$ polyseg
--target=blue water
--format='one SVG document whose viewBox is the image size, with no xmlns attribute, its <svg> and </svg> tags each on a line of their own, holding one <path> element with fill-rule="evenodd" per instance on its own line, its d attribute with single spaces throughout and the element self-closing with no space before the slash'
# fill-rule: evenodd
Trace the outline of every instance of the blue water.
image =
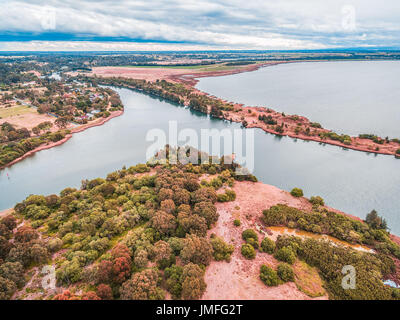
<svg viewBox="0 0 400 320">
<path fill-rule="evenodd" d="M 319 122 L 326 128 L 341 133 L 356 135 L 363 133 L 372 133 L 383 137 L 400 138 L 400 61 L 348 61 L 344 62 L 313 62 L 284 64 L 262 68 L 257 71 L 219 77 L 201 78 L 197 86 L 201 90 L 231 101 L 242 103 L 251 106 L 267 106 L 276 110 L 290 114 L 304 115 L 312 121 Z"/>
<path fill-rule="evenodd" d="M 200 135 L 200 129 L 221 129 L 249 131 L 253 130 L 255 139 L 255 167 L 254 174 L 263 182 L 288 190 L 297 187 L 303 188 L 306 196 L 319 195 L 323 197 L 328 205 L 363 218 L 374 208 L 386 218 L 394 233 L 400 234 L 400 169 L 400 161 L 391 156 L 376 155 L 346 150 L 336 147 L 313 142 L 297 141 L 286 137 L 280 138 L 266 133 L 258 129 L 242 129 L 239 124 L 209 118 L 208 116 L 126 89 L 117 89 L 125 108 L 125 114 L 113 119 L 102 126 L 92 128 L 75 135 L 66 143 L 58 147 L 39 152 L 7 169 L 0 171 L 0 210 L 10 208 L 30 194 L 50 194 L 57 193 L 66 187 L 79 187 L 82 179 L 91 179 L 97 177 L 105 177 L 107 173 L 120 169 L 124 165 L 128 166 L 145 162 L 147 149 L 154 143 L 145 139 L 148 131 L 156 128 L 161 129 L 168 134 L 169 121 L 177 121 L 178 129 L 193 128 Z"/>
</svg>

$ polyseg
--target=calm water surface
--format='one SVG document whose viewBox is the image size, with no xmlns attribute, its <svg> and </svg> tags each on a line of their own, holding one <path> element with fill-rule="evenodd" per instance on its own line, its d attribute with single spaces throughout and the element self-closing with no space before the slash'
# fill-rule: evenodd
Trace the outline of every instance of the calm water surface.
<svg viewBox="0 0 400 320">
<path fill-rule="evenodd" d="M 5 209 L 13 206 L 30 194 L 48 194 L 57 193 L 68 186 L 79 187 L 82 179 L 91 179 L 97 177 L 105 177 L 107 173 L 120 169 L 124 165 L 128 166 L 144 162 L 146 158 L 146 150 L 154 142 L 147 142 L 145 138 L 147 131 L 154 128 L 164 129 L 168 134 L 168 120 L 178 121 L 178 129 L 193 128 L 198 131 L 209 128 L 246 130 L 238 124 L 212 119 L 206 116 L 127 89 L 117 89 L 125 106 L 125 115 L 113 119 L 102 126 L 89 129 L 76 135 L 62 146 L 42 151 L 10 168 L 0 171 L 0 209 Z M 329 205 L 364 218 L 366 214 L 374 208 L 387 219 L 394 233 L 400 234 L 400 161 L 390 156 L 375 155 L 353 151 L 347 151 L 337 147 L 273 136 L 253 128 L 255 137 L 255 175 L 263 182 L 288 190 L 294 187 L 303 187 L 306 196 L 321 195 Z"/>
<path fill-rule="evenodd" d="M 197 86 L 199 89 L 222 98 L 252 106 L 267 106 L 286 113 L 304 115 L 312 121 L 320 122 L 324 127 L 342 133 L 357 135 L 361 133 L 373 133 L 383 137 L 400 138 L 400 61 L 350 61 L 346 62 L 313 62 L 284 64 L 262 68 L 256 71 L 220 77 L 201 78 Z"/>
</svg>

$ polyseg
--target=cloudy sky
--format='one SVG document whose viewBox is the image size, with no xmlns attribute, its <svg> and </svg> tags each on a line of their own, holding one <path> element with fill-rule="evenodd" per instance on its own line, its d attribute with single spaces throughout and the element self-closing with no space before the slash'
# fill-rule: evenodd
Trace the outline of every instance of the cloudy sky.
<svg viewBox="0 0 400 320">
<path fill-rule="evenodd" d="M 400 47 L 400 0 L 254 0 L 128 0 L 124 1 L 100 0 L 50 0 L 46 1 L 34 0 L 17 1 L 11 0 L 0 0 L 0 50 L 6 51 L 31 50 L 189 50 L 226 49 L 256 49 L 260 50 L 277 49 L 316 49 L 350 47 Z"/>
</svg>

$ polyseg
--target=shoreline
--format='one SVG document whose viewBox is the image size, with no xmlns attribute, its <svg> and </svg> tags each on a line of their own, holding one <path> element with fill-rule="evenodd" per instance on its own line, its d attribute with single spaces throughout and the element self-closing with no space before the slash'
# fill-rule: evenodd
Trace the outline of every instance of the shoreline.
<svg viewBox="0 0 400 320">
<path fill-rule="evenodd" d="M 252 217 L 249 221 L 257 222 L 262 210 L 278 204 L 285 204 L 297 208 L 306 212 L 312 212 L 312 204 L 310 203 L 308 198 L 304 197 L 297 198 L 292 196 L 289 191 L 284 190 L 270 184 L 264 183 L 259 181 L 257 182 L 241 181 L 233 188 L 237 193 L 242 194 L 238 189 L 239 187 L 245 190 L 244 194 L 251 194 L 250 199 L 257 199 L 257 201 L 249 201 L 248 196 L 246 196 L 249 212 L 248 212 Z M 354 215 L 332 207 L 328 205 L 324 205 L 323 208 L 357 221 L 364 222 L 364 219 Z M 12 207 L 7 209 L 0 209 L 0 219 L 4 216 L 12 213 L 14 209 Z M 390 238 L 400 245 L 400 236 L 390 233 Z M 222 208 L 230 205 L 236 201 L 231 202 L 220 202 L 217 206 Z M 260 200 L 260 194 L 264 195 Z"/>
<path fill-rule="evenodd" d="M 290 63 L 317 62 L 331 62 L 326 60 L 305 60 L 299 61 L 295 60 L 281 61 L 277 61 L 263 62 L 227 70 L 177 73 L 173 72 L 169 74 L 166 69 L 159 68 L 147 69 L 145 73 L 139 68 L 107 67 L 110 73 L 103 73 L 97 74 L 95 71 L 86 75 L 90 77 L 94 76 L 104 79 L 138 79 L 147 81 L 153 84 L 157 84 L 154 78 L 158 75 L 160 80 L 164 80 L 183 85 L 194 94 L 207 97 L 223 104 L 229 104 L 234 107 L 235 111 L 222 111 L 222 115 L 215 117 L 220 119 L 243 124 L 248 128 L 257 128 L 261 129 L 265 132 L 279 136 L 288 136 L 289 138 L 317 142 L 321 144 L 327 144 L 345 149 L 374 154 L 392 155 L 396 158 L 400 158 L 400 154 L 396 152 L 400 151 L 400 143 L 393 141 L 387 141 L 381 137 L 377 137 L 379 142 L 357 136 L 351 136 L 344 134 L 338 134 L 331 130 L 324 128 L 318 123 L 313 122 L 306 117 L 299 115 L 287 115 L 283 113 L 264 106 L 246 106 L 242 104 L 228 101 L 200 90 L 195 87 L 199 80 L 198 79 L 204 77 L 216 77 L 255 71 L 261 68 Z M 261 116 L 269 116 L 277 123 L 269 124 L 257 117 Z M 190 99 L 185 96 L 174 94 L 178 97 L 183 100 L 185 106 L 189 105 Z M 137 90 L 134 86 L 127 84 L 121 86 L 130 89 Z M 210 114 L 210 107 L 208 104 L 208 110 L 199 112 Z M 172 93 L 167 90 L 162 90 L 167 93 Z M 370 60 L 356 60 L 368 62 Z M 282 128 L 277 128 L 279 124 Z M 126 69 L 129 69 L 129 74 Z M 316 124 L 320 126 L 315 127 Z"/>
<path fill-rule="evenodd" d="M 400 156 L 397 152 L 400 148 L 400 144 L 393 142 L 386 143 L 386 145 L 376 143 L 369 139 L 365 139 L 355 136 L 351 136 L 351 144 L 346 144 L 336 140 L 330 139 L 323 139 L 318 136 L 310 136 L 303 134 L 297 134 L 293 131 L 289 131 L 284 133 L 280 133 L 271 128 L 257 118 L 254 120 L 246 113 L 241 115 L 248 123 L 247 128 L 258 128 L 265 132 L 279 136 L 286 136 L 293 139 L 298 139 L 306 141 L 311 141 L 331 145 L 362 152 L 386 155 L 393 155 L 397 160 Z M 263 67 L 268 67 L 288 63 L 311 62 L 328 62 L 326 61 L 279 61 L 271 63 L 262 63 L 246 68 L 224 71 L 220 71 L 205 73 L 195 73 L 184 75 L 173 75 L 168 78 L 172 81 L 177 82 L 190 87 L 195 93 L 213 98 L 223 102 L 228 102 L 221 98 L 200 90 L 195 87 L 198 82 L 197 78 L 223 76 L 247 72 L 255 71 Z M 312 122 L 306 117 L 299 115 L 282 115 L 282 112 L 263 106 L 252 107 L 237 103 L 233 103 L 236 108 L 240 108 L 242 112 L 245 110 L 251 113 L 255 112 L 257 116 L 266 114 L 267 110 L 272 111 L 269 114 L 274 116 L 275 120 L 285 123 L 292 117 L 297 117 L 297 122 L 300 122 L 306 126 L 306 128 L 315 129 L 311 127 Z M 221 119 L 238 123 L 243 123 L 243 120 L 236 116 L 239 112 L 224 111 L 224 115 Z M 318 131 L 322 133 L 335 132 L 322 127 Z"/>
<path fill-rule="evenodd" d="M 105 118 L 101 118 L 100 121 L 96 120 L 91 123 L 85 124 L 76 128 L 71 129 L 70 133 L 69 133 L 62 139 L 56 142 L 48 143 L 50 144 L 41 145 L 34 149 L 29 151 L 20 157 L 15 159 L 9 163 L 5 165 L 0 167 L 0 170 L 6 169 L 19 162 L 33 155 L 38 152 L 62 145 L 68 141 L 72 138 L 74 134 L 82 132 L 93 127 L 100 126 L 112 119 L 116 117 L 121 116 L 125 111 L 112 111 L 109 117 Z M 1 217 L 1 211 L 0 214 Z"/>
</svg>

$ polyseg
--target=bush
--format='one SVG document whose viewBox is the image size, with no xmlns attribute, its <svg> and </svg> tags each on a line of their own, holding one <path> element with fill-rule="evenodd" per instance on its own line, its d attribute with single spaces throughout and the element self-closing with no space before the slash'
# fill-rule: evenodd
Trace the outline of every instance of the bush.
<svg viewBox="0 0 400 320">
<path fill-rule="evenodd" d="M 400 155 L 400 149 L 397 149 L 396 152 L 396 154 Z"/>
<path fill-rule="evenodd" d="M 325 205 L 324 200 L 322 197 L 318 196 L 312 196 L 309 201 L 310 201 L 311 204 L 316 205 L 323 206 Z"/>
<path fill-rule="evenodd" d="M 278 260 L 292 264 L 294 263 L 296 259 L 296 255 L 290 247 L 282 247 L 275 253 L 274 257 Z"/>
<path fill-rule="evenodd" d="M 277 272 L 271 268 L 265 265 L 262 265 L 260 269 L 260 279 L 268 286 L 277 286 L 279 283 L 279 278 Z"/>
<path fill-rule="evenodd" d="M 230 261 L 231 254 L 232 254 L 234 250 L 234 246 L 232 245 L 227 244 L 222 238 L 218 237 L 213 237 L 210 242 L 213 248 L 213 256 L 216 261 L 219 261 L 224 260 L 228 262 Z"/>
<path fill-rule="evenodd" d="M 248 239 L 251 238 L 258 242 L 258 236 L 256 232 L 252 229 L 248 229 L 244 231 L 243 231 L 242 235 L 242 239 L 243 239 L 247 242 Z"/>
<path fill-rule="evenodd" d="M 305 194 L 303 194 L 303 190 L 299 188 L 293 188 L 291 192 L 290 192 L 292 196 L 297 197 L 301 197 Z"/>
<path fill-rule="evenodd" d="M 235 219 L 233 223 L 234 225 L 234 226 L 238 227 L 242 224 L 241 223 L 239 219 Z"/>
<path fill-rule="evenodd" d="M 256 255 L 256 252 L 253 246 L 249 244 L 245 243 L 247 244 L 243 244 L 241 248 L 241 252 L 244 257 L 248 259 L 254 259 Z"/>
<path fill-rule="evenodd" d="M 294 281 L 294 273 L 292 267 L 286 263 L 280 263 L 277 268 L 277 273 L 280 279 L 285 282 Z"/>
<path fill-rule="evenodd" d="M 269 254 L 273 254 L 275 250 L 276 246 L 274 241 L 266 237 L 262 240 L 261 245 L 261 251 Z"/>
</svg>

